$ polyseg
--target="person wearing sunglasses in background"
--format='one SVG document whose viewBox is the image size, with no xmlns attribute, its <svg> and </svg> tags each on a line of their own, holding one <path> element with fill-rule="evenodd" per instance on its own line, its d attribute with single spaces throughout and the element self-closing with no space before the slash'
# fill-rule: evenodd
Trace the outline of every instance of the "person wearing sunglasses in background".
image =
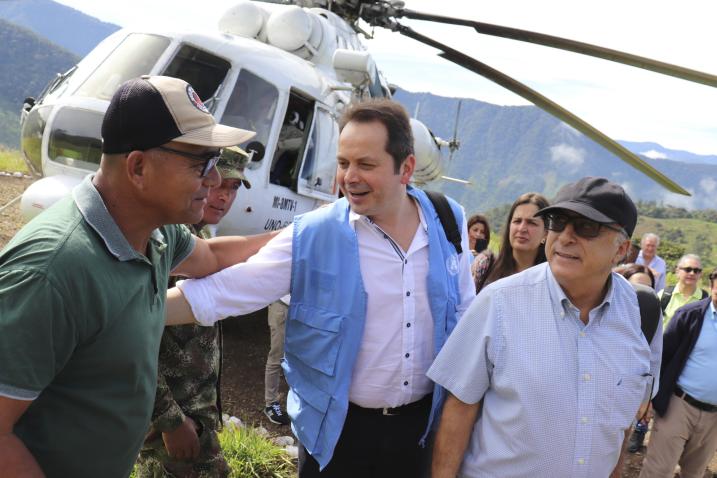
<svg viewBox="0 0 717 478">
<path fill-rule="evenodd" d="M 700 257 L 694 254 L 686 254 L 679 259 L 675 272 L 678 280 L 676 286 L 669 286 L 662 290 L 658 294 L 660 300 L 663 313 L 663 328 L 666 329 L 669 322 L 679 308 L 689 303 L 701 300 L 708 296 L 707 292 L 699 287 L 699 282 L 702 276 L 702 267 Z"/>
<path fill-rule="evenodd" d="M 128 477 L 149 425 L 157 384 L 158 352 L 165 320 L 164 307 L 169 275 L 202 276 L 247 259 L 273 235 L 202 240 L 179 224 L 200 222 L 210 189 L 221 182 L 216 167 L 221 148 L 243 143 L 255 133 L 218 124 L 188 83 L 174 78 L 155 76 L 133 79 L 122 84 L 111 99 L 101 127 L 103 156 L 97 173 L 87 178 L 66 197 L 24 226 L 0 254 L 0 374 L 0 475 L 18 477 Z"/>
<path fill-rule="evenodd" d="M 620 186 L 602 178 L 589 177 L 562 187 L 552 205 L 535 213 L 546 221 L 548 232 L 545 248 L 548 262 L 489 284 L 474 300 L 428 371 L 428 376 L 450 392 L 443 409 L 433 454 L 433 477 L 463 477 L 494 476 L 528 477 L 543 476 L 604 477 L 620 472 L 618 464 L 631 425 L 639 409 L 649 401 L 653 377 L 659 374 L 663 336 L 657 334 L 649 346 L 642 334 L 639 307 L 634 289 L 624 278 L 610 271 L 626 253 L 637 219 L 636 206 Z"/>
</svg>

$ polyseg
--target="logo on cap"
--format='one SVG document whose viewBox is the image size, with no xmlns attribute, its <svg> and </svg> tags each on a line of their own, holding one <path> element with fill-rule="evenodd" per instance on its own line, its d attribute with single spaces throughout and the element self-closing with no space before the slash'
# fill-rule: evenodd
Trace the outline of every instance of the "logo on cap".
<svg viewBox="0 0 717 478">
<path fill-rule="evenodd" d="M 187 88 L 186 89 L 188 97 L 190 101 L 196 108 L 205 113 L 210 114 L 209 110 L 206 107 L 201 100 L 201 99 L 191 85 L 187 84 Z"/>
</svg>

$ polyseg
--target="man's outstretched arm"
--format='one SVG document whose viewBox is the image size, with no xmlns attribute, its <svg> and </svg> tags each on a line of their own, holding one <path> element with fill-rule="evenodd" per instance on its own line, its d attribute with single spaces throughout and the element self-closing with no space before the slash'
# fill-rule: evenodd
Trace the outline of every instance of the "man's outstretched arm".
<svg viewBox="0 0 717 478">
<path fill-rule="evenodd" d="M 481 406 L 481 401 L 474 404 L 468 404 L 461 401 L 449 392 L 445 402 L 435 442 L 432 461 L 432 478 L 454 478 L 460 468 L 475 422 L 476 418 Z"/>
<path fill-rule="evenodd" d="M 273 231 L 266 233 L 249 236 L 226 236 L 207 239 L 195 238 L 195 247 L 188 257 L 173 270 L 171 274 L 187 277 L 203 277 L 235 264 L 246 261 L 250 257 L 255 254 L 270 240 L 277 235 L 280 231 Z"/>
</svg>

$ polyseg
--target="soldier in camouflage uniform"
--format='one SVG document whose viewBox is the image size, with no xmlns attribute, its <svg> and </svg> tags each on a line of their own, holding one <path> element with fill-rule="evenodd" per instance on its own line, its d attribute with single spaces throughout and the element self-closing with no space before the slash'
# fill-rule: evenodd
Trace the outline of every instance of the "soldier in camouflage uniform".
<svg viewBox="0 0 717 478">
<path fill-rule="evenodd" d="M 137 463 L 137 477 L 180 477 L 185 478 L 224 477 L 229 475 L 229 468 L 221 452 L 216 431 L 221 427 L 221 414 L 219 382 L 221 363 L 221 330 L 218 326 L 210 327 L 185 325 L 167 327 L 163 333 L 159 355 L 158 383 L 151 425 Z M 207 225 L 218 223 L 232 205 L 241 184 L 248 188 L 252 187 L 242 172 L 248 160 L 246 154 L 238 148 L 225 148 L 217 165 L 222 177 L 221 185 L 210 190 L 201 223 L 187 226 L 196 235 L 205 238 L 210 236 Z"/>
</svg>

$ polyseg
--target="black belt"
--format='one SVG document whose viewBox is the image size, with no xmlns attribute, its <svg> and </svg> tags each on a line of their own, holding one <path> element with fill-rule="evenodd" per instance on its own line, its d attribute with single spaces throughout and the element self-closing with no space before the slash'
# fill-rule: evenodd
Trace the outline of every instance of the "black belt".
<svg viewBox="0 0 717 478">
<path fill-rule="evenodd" d="M 703 411 L 710 412 L 717 412 L 717 406 L 707 403 L 698 400 L 691 396 L 685 392 L 679 387 L 675 387 L 675 391 L 674 394 L 689 404 Z"/>
<path fill-rule="evenodd" d="M 349 401 L 349 411 L 361 413 L 382 415 L 389 416 L 408 415 L 417 414 L 421 412 L 430 410 L 432 402 L 432 394 L 428 394 L 417 401 L 408 404 L 393 408 L 364 408 Z"/>
</svg>

